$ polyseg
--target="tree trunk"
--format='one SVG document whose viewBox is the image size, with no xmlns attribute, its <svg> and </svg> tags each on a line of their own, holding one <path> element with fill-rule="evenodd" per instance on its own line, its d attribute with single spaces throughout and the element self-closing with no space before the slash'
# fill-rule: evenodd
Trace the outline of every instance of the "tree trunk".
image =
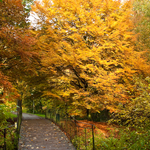
<svg viewBox="0 0 150 150">
<path fill-rule="evenodd" d="M 16 140 L 16 150 L 18 150 L 18 148 L 19 136 L 21 127 L 22 119 L 22 100 L 17 100 L 17 124 L 16 137 L 17 135 Z"/>
</svg>

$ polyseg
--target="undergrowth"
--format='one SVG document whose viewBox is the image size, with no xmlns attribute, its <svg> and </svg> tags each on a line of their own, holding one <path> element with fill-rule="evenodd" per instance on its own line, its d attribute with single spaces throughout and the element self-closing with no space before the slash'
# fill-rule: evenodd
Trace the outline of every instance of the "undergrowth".
<svg viewBox="0 0 150 150">
<path fill-rule="evenodd" d="M 116 138 L 113 133 L 108 137 L 107 138 L 100 135 L 95 135 L 94 140 L 95 150 L 149 150 L 150 148 L 150 130 L 144 131 L 132 131 L 128 128 L 125 129 L 121 129 Z M 80 136 L 81 137 L 77 136 L 79 137 L 75 137 L 74 141 L 73 139 L 73 143 L 76 147 L 77 145 L 77 150 L 93 150 L 93 140 L 91 136 L 89 139 L 86 139 L 86 144 L 85 142 L 85 138 Z"/>
</svg>

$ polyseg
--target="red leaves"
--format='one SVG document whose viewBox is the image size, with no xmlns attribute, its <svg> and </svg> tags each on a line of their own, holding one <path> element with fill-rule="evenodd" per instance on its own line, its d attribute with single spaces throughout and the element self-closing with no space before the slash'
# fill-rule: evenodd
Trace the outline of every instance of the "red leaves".
<svg viewBox="0 0 150 150">
<path fill-rule="evenodd" d="M 1 71 L 0 74 L 0 87 L 3 87 L 5 89 L 3 90 L 8 89 L 12 88 L 12 84 L 8 81 L 8 77 L 3 75 Z"/>
</svg>

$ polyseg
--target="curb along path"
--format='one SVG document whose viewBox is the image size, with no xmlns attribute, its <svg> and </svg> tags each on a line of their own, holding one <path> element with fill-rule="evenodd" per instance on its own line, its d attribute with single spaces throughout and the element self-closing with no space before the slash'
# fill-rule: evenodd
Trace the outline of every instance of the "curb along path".
<svg viewBox="0 0 150 150">
<path fill-rule="evenodd" d="M 31 120 L 23 120 L 22 123 L 20 135 L 19 144 L 19 150 L 75 150 L 75 149 L 66 136 L 54 123 L 48 120 L 44 119 L 33 119 L 35 120 L 29 119 Z"/>
</svg>

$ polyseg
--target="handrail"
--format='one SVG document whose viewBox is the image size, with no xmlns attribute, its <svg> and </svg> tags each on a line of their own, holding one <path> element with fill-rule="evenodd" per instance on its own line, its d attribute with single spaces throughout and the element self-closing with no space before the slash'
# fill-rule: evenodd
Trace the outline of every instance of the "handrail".
<svg viewBox="0 0 150 150">
<path fill-rule="evenodd" d="M 83 139 L 84 145 L 82 142 L 82 146 L 84 146 L 87 150 L 88 144 L 89 146 L 88 138 L 92 138 L 92 143 L 89 144 L 94 148 L 92 149 L 95 150 L 94 133 L 95 135 L 94 130 L 97 127 L 93 124 L 84 122 L 76 120 L 75 118 L 72 118 L 66 114 L 62 116 L 60 112 L 59 113 L 53 110 L 46 110 L 45 114 L 45 118 L 48 119 L 49 119 L 57 125 L 64 131 L 69 138 L 72 143 L 74 143 L 74 145 L 75 147 L 80 149 L 81 145 L 80 140 L 83 136 L 84 137 L 84 141 Z M 87 130 L 90 130 L 90 135 L 87 136 Z M 84 124 L 82 127 L 79 123 Z M 86 125 L 88 126 L 83 126 Z M 59 118 L 58 116 L 59 114 Z M 61 122 L 62 121 L 64 122 Z"/>
</svg>

